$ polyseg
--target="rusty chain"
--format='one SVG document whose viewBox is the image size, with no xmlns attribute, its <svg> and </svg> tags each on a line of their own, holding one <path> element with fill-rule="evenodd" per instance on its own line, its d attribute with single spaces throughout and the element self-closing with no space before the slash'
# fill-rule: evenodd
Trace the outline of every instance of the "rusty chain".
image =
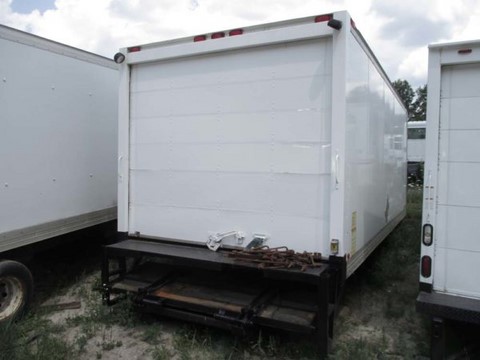
<svg viewBox="0 0 480 360">
<path fill-rule="evenodd" d="M 321 267 L 321 254 L 317 252 L 307 252 L 299 253 L 284 246 L 280 247 L 270 248 L 267 246 L 262 246 L 253 249 L 235 250 L 228 253 L 228 256 L 236 260 L 246 262 L 258 264 L 258 268 L 281 269 L 300 269 L 302 272 L 309 268 Z"/>
</svg>

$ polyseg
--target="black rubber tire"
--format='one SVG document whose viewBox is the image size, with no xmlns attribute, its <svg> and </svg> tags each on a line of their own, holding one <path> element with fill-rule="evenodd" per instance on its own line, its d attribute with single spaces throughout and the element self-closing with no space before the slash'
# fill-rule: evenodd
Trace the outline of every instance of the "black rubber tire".
<svg viewBox="0 0 480 360">
<path fill-rule="evenodd" d="M 26 266 L 18 262 L 10 260 L 0 260 L 0 306 L 0 323 L 4 323 L 14 321 L 23 315 L 30 304 L 33 296 L 33 278 L 31 273 Z M 16 293 L 15 301 L 9 301 L 11 293 Z M 16 291 L 10 291 L 13 285 Z"/>
</svg>

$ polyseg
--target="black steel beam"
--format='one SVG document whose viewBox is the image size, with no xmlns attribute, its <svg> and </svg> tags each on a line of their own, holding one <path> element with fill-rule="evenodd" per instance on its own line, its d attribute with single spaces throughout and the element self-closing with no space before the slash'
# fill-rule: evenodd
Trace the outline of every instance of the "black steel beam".
<svg viewBox="0 0 480 360">
<path fill-rule="evenodd" d="M 144 301 L 141 306 L 142 311 L 146 312 L 174 318 L 179 320 L 197 323 L 204 325 L 211 326 L 222 329 L 230 331 L 236 334 L 245 334 L 245 327 L 240 325 L 227 322 L 223 320 L 219 320 L 213 317 L 202 314 L 199 314 L 188 311 L 161 306 L 155 303 Z"/>
<path fill-rule="evenodd" d="M 204 247 L 180 244 L 174 244 L 165 242 L 134 239 L 136 240 L 127 240 L 114 244 L 105 247 L 106 256 L 112 257 L 121 256 L 135 256 L 142 255 L 169 259 L 173 259 L 176 264 L 191 267 L 197 267 L 221 271 L 227 268 L 257 271 L 260 275 L 268 278 L 316 284 L 320 276 L 329 268 L 328 264 L 315 268 L 309 268 L 304 271 L 293 269 L 284 269 L 260 268 L 255 264 L 240 261 L 229 257 L 228 254 L 229 250 L 222 250 L 214 252 Z"/>
<path fill-rule="evenodd" d="M 480 324 L 480 300 L 471 299 L 459 296 L 455 296 L 432 292 L 433 293 L 420 292 L 417 298 L 416 305 L 416 311 L 428 314 L 432 316 L 465 322 L 476 324 Z"/>
</svg>

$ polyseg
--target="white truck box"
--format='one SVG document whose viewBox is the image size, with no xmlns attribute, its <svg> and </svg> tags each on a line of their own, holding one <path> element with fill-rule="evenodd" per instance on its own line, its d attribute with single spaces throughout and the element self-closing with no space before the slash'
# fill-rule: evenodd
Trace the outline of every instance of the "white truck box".
<svg viewBox="0 0 480 360">
<path fill-rule="evenodd" d="M 0 257 L 6 251 L 14 249 L 56 236 L 105 222 L 116 218 L 116 204 L 118 77 L 117 65 L 109 59 L 7 27 L 0 26 L 0 248 Z"/>
<path fill-rule="evenodd" d="M 349 276 L 404 217 L 406 202 L 406 111 L 377 60 L 346 11 L 333 14 L 274 23 L 122 49 L 115 57 L 120 66 L 118 231 L 130 239 L 107 248 L 107 255 L 129 251 L 147 252 L 162 242 L 225 250 L 259 244 L 275 247 L 285 246 L 298 252 L 319 252 L 325 260 L 331 255 L 347 260 L 346 271 Z M 209 262 L 215 255 L 205 255 Z"/>
<path fill-rule="evenodd" d="M 408 172 L 408 176 L 414 179 L 421 180 L 422 178 L 421 167 L 425 161 L 426 133 L 426 121 L 409 121 L 407 124 L 407 152 Z"/>
<path fill-rule="evenodd" d="M 417 163 L 425 161 L 426 133 L 426 121 L 409 121 L 407 124 L 408 129 L 408 133 L 407 138 L 408 138 L 407 145 L 407 161 Z"/>
<path fill-rule="evenodd" d="M 344 21 L 344 29 L 338 31 L 309 18 L 243 29 L 242 35 L 196 42 L 189 38 L 163 43 L 143 45 L 139 52 L 124 51 L 127 58 L 121 67 L 120 134 L 119 231 L 147 238 L 164 238 L 205 244 L 211 235 L 235 231 L 244 235 L 243 243 L 233 235 L 222 240 L 223 246 L 245 246 L 258 234 L 265 235 L 268 246 L 285 246 L 300 251 L 316 251 L 328 256 L 333 238 L 339 241 L 338 256 L 350 256 L 349 267 L 351 273 L 400 220 L 405 212 L 406 134 L 406 114 L 388 79 L 358 32 L 350 26 L 347 13 L 339 13 L 334 16 Z"/>
<path fill-rule="evenodd" d="M 431 45 L 429 49 L 428 92 L 426 155 L 423 205 L 420 286 L 421 291 L 417 301 L 417 308 L 435 317 L 433 324 L 436 329 L 434 333 L 438 335 L 444 318 L 465 321 L 480 324 L 480 281 L 477 271 L 480 260 L 479 222 L 480 208 L 480 188 L 477 183 L 480 172 L 480 124 L 477 119 L 480 109 L 480 41 Z M 432 351 L 435 357 L 443 356 L 442 336 L 432 337 Z"/>
</svg>

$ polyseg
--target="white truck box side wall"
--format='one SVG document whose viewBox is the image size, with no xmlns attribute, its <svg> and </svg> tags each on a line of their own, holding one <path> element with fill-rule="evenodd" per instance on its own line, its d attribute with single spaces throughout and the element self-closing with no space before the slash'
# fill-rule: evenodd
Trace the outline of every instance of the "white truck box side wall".
<svg viewBox="0 0 480 360">
<path fill-rule="evenodd" d="M 16 41 L 0 39 L 0 79 L 1 126 L 0 139 L 0 235 L 40 225 L 36 231 L 48 234 L 57 233 L 51 229 L 41 228 L 42 223 L 62 227 L 62 233 L 68 232 L 68 224 L 77 216 L 82 216 L 82 225 L 76 222 L 74 230 L 92 224 L 90 213 L 97 213 L 104 222 L 115 217 L 113 209 L 116 205 L 116 140 L 117 124 L 116 113 L 118 73 L 114 68 L 100 65 L 101 61 L 85 62 L 85 57 L 95 55 L 82 53 L 81 60 L 37 47 L 26 45 Z M 20 237 L 17 242 L 6 244 L 5 235 L 1 236 L 0 252 L 24 244 Z M 33 37 L 32 42 L 39 41 L 41 46 L 46 40 Z M 97 211 L 108 210 L 108 219 Z M 39 237 L 32 236 L 30 241 L 40 240 Z M 68 48 L 68 54 L 74 54 L 74 49 Z M 56 50 L 62 45 L 53 43 Z M 70 219 L 66 222 L 55 222 L 63 219 Z"/>
<path fill-rule="evenodd" d="M 443 66 L 441 72 L 441 84 L 438 185 L 435 261 L 434 290 L 480 298 L 480 282 L 476 276 L 471 276 L 471 269 L 477 268 L 480 263 L 480 242 L 478 236 L 480 232 L 480 192 L 478 188 L 478 179 L 480 175 L 480 125 L 477 120 L 480 109 L 480 64 L 467 64 Z"/>
<path fill-rule="evenodd" d="M 406 204 L 406 127 L 407 115 L 405 110 L 389 85 L 388 79 L 384 78 L 357 38 L 352 34 L 348 39 L 346 106 L 346 125 L 345 208 L 344 216 L 345 228 L 345 252 L 353 257 L 358 267 L 359 261 L 355 257 L 360 257 L 360 263 L 370 254 L 364 251 L 370 248 L 369 243 L 378 243 L 391 231 L 381 235 L 382 230 L 396 224 L 404 213 Z"/>
<path fill-rule="evenodd" d="M 312 40 L 259 47 L 136 65 L 131 72 L 130 199 L 129 233 L 139 232 L 144 236 L 168 238 L 205 243 L 210 233 L 240 231 L 246 234 L 246 245 L 256 233 L 268 235 L 270 246 L 286 246 L 299 250 L 328 252 L 328 236 L 330 183 L 331 109 L 331 37 Z M 224 244 L 237 245 L 233 240 L 226 238 Z"/>
</svg>

